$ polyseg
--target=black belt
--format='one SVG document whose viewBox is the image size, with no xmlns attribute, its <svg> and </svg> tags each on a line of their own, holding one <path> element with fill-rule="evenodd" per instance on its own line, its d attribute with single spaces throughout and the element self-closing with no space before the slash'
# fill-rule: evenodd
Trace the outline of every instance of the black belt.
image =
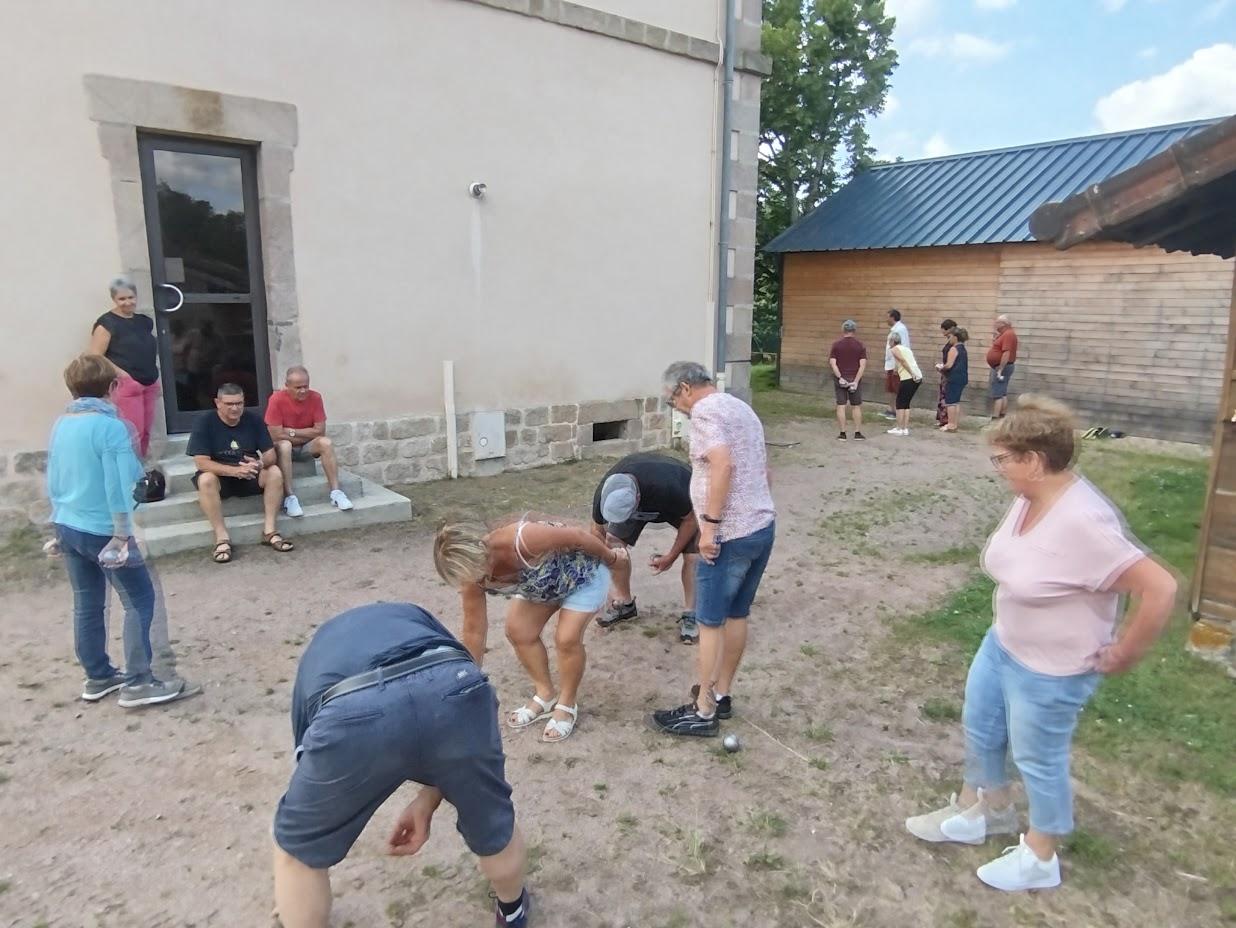
<svg viewBox="0 0 1236 928">
<path fill-rule="evenodd" d="M 444 663 L 463 660 L 472 660 L 471 655 L 465 650 L 452 644 L 435 647 L 414 656 L 393 664 L 382 666 L 366 672 L 346 678 L 327 689 L 318 700 L 318 711 L 332 699 L 366 688 L 408 675 L 414 672 Z"/>
</svg>

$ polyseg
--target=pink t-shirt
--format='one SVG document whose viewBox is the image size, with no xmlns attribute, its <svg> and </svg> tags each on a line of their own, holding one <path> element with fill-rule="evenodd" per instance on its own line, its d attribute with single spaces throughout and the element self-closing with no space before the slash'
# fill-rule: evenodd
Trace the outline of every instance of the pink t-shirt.
<svg viewBox="0 0 1236 928">
<path fill-rule="evenodd" d="M 692 408 L 690 415 L 690 456 L 692 461 L 691 498 L 696 514 L 716 515 L 706 510 L 710 483 L 710 466 L 704 455 L 722 444 L 728 448 L 733 466 L 729 494 L 720 517 L 723 521 L 717 527 L 717 541 L 723 541 L 745 537 L 768 526 L 775 519 L 775 510 L 768 485 L 765 441 L 762 423 L 748 404 L 732 395 L 718 392 L 699 400 Z"/>
<path fill-rule="evenodd" d="M 1085 480 L 1079 478 L 1026 534 L 1017 533 L 1030 502 L 1019 496 L 988 542 L 982 557 L 983 567 L 997 584 L 994 600 L 995 632 L 1000 643 L 1015 659 L 1039 673 L 1062 676 L 1092 671 L 1094 654 L 1111 641 L 1121 597 L 1109 588 L 1125 570 L 1146 555 L 1126 534 L 1119 512 Z"/>
</svg>

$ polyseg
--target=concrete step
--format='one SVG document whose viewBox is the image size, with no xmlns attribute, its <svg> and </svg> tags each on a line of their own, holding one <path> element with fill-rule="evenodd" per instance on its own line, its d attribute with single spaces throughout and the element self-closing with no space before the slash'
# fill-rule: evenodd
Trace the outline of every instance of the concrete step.
<svg viewBox="0 0 1236 928">
<path fill-rule="evenodd" d="M 164 472 L 167 482 L 167 496 L 171 496 L 184 493 L 196 493 L 191 479 L 197 468 L 192 459 L 186 456 L 178 458 L 164 458 L 155 465 Z M 317 462 L 312 460 L 298 461 L 293 463 L 293 473 L 295 482 L 299 483 L 317 474 Z"/>
<path fill-rule="evenodd" d="M 184 457 L 186 453 L 188 436 L 187 432 L 178 434 L 168 435 L 165 443 L 161 452 L 165 458 L 173 458 Z"/>
<path fill-rule="evenodd" d="M 342 513 L 329 503 L 321 502 L 306 506 L 304 518 L 292 519 L 280 514 L 277 523 L 277 528 L 302 549 L 306 546 L 298 541 L 305 535 L 344 529 L 403 521 L 411 518 L 411 504 L 408 499 L 380 485 L 361 478 L 349 477 L 361 483 L 360 492 L 352 497 L 356 509 Z M 139 532 L 152 557 L 198 548 L 207 556 L 213 543 L 213 533 L 208 522 L 200 517 L 189 521 L 152 525 Z M 226 519 L 231 540 L 237 545 L 257 544 L 261 539 L 263 523 L 260 507 L 257 512 L 245 512 Z M 287 556 L 297 556 L 295 551 Z"/>
<path fill-rule="evenodd" d="M 196 520 L 202 517 L 196 494 L 190 486 L 188 491 L 177 493 L 157 502 L 144 504 L 138 507 L 136 517 L 138 525 L 147 529 L 157 526 Z M 329 502 L 329 483 L 324 476 L 315 475 L 297 478 L 295 485 L 295 490 L 302 507 Z M 252 513 L 262 513 L 262 497 L 256 496 L 223 500 L 223 513 L 227 518 Z M 340 488 L 356 503 L 363 495 L 363 480 L 359 477 L 345 472 L 340 474 Z"/>
</svg>

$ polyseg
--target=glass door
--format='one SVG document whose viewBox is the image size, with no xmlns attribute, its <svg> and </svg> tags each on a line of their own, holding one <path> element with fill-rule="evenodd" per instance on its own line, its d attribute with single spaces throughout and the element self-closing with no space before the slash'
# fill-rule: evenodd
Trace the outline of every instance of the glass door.
<svg viewBox="0 0 1236 928">
<path fill-rule="evenodd" d="M 244 389 L 247 407 L 261 411 L 271 390 L 264 286 L 261 263 L 256 180 L 256 148 L 248 146 L 141 134 L 139 140 L 141 176 L 148 235 L 164 400 L 169 433 L 189 431 L 198 416 L 214 409 L 213 398 L 221 383 L 237 383 Z"/>
</svg>

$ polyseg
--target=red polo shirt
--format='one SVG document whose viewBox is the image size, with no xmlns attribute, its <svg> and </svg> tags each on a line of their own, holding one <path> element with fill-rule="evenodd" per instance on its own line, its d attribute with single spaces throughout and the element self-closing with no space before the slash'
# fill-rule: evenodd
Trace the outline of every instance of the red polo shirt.
<svg viewBox="0 0 1236 928">
<path fill-rule="evenodd" d="M 271 394 L 265 415 L 265 423 L 270 426 L 294 429 L 311 429 L 317 422 L 326 422 L 326 416 L 321 395 L 317 391 L 309 390 L 304 401 L 297 402 L 284 388 Z"/>
</svg>

